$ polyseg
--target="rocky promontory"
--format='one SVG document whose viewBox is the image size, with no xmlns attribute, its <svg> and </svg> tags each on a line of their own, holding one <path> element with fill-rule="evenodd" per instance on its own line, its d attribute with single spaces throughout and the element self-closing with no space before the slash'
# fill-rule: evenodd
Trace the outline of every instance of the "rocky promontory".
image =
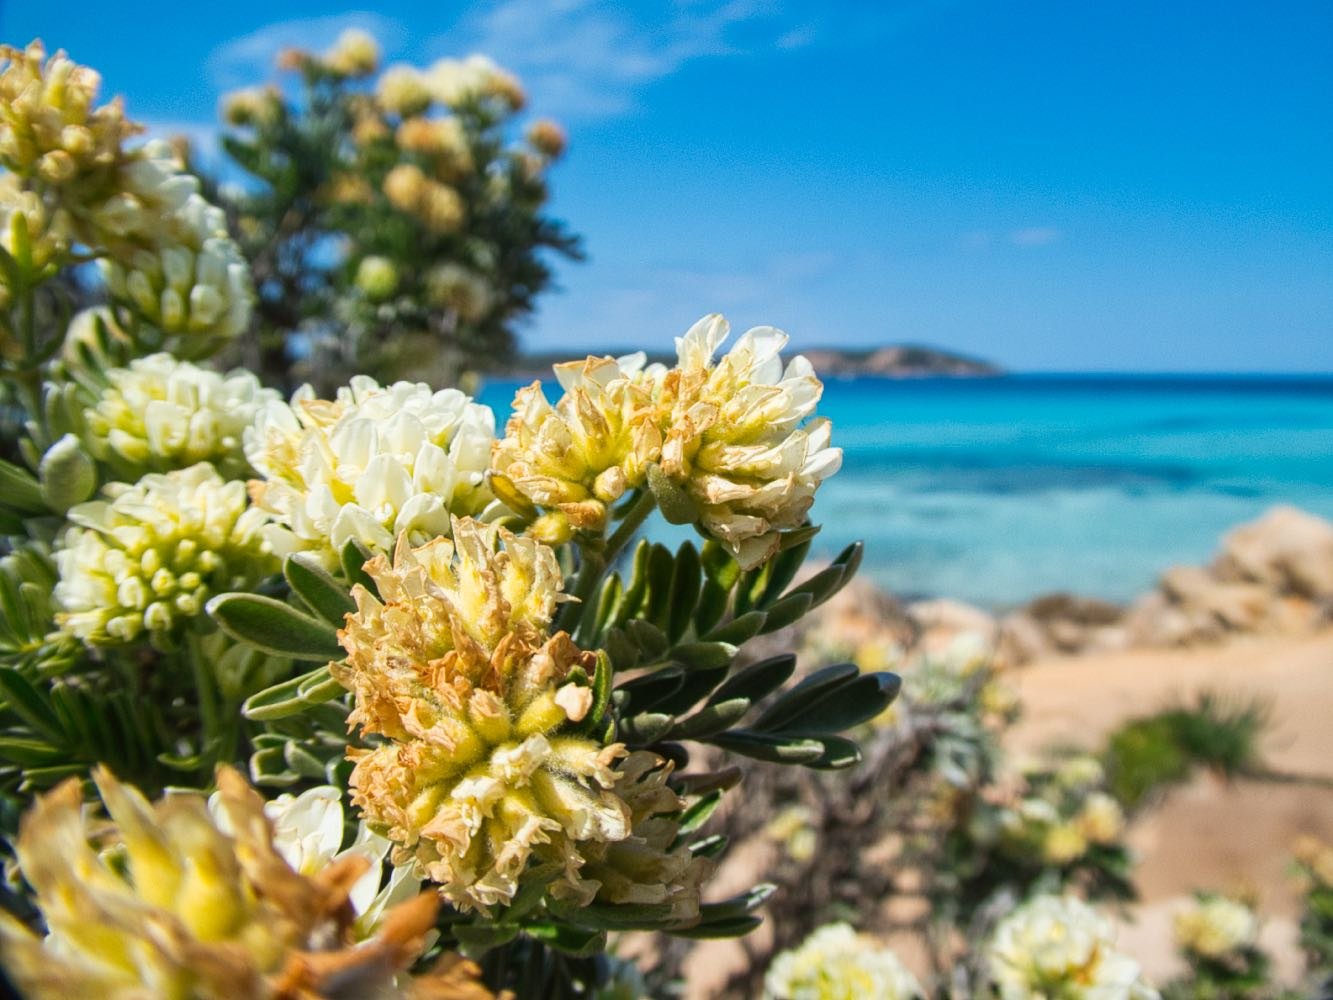
<svg viewBox="0 0 1333 1000">
<path fill-rule="evenodd" d="M 809 348 L 801 351 L 821 376 L 840 378 L 863 376 L 894 378 L 939 377 L 987 377 L 1003 374 L 1003 369 L 991 362 L 928 346 L 901 344 L 870 348 Z M 578 351 L 524 353 L 510 366 L 490 373 L 497 376 L 523 380 L 550 378 L 552 365 L 580 356 Z M 674 365 L 675 356 L 649 355 L 648 361 Z M 599 355 L 620 356 L 630 351 L 611 348 L 590 352 Z"/>
</svg>

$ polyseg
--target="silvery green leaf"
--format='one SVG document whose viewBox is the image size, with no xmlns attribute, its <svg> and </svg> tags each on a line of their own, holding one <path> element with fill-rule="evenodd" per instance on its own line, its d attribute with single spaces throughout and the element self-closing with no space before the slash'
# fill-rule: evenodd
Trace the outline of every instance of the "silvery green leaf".
<svg viewBox="0 0 1333 1000">
<path fill-rule="evenodd" d="M 252 594 L 230 593 L 213 597 L 206 606 L 207 613 L 226 634 L 271 654 L 313 661 L 340 659 L 343 655 L 333 627 L 272 598 Z"/>
<path fill-rule="evenodd" d="M 297 553 L 284 560 L 283 574 L 293 592 L 317 615 L 326 622 L 339 628 L 344 624 L 346 615 L 355 611 L 356 605 L 346 585 L 339 582 L 320 565 L 316 557 L 308 553 Z"/>
</svg>

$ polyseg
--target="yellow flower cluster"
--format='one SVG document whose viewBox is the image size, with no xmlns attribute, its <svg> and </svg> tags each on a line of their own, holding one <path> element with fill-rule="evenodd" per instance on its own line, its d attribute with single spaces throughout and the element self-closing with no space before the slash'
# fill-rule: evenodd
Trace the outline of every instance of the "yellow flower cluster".
<svg viewBox="0 0 1333 1000">
<path fill-rule="evenodd" d="M 25 49 L 0 45 L 0 62 L 6 63 L 0 74 L 0 164 L 24 178 L 38 178 L 53 186 L 95 185 L 102 181 L 105 171 L 118 167 L 124 158 L 123 143 L 141 129 L 125 119 L 119 100 L 95 108 L 101 78 L 93 69 L 75 64 L 61 51 L 47 58 L 43 45 L 36 40 Z"/>
<path fill-rule="evenodd" d="M 56 618 L 62 629 L 93 645 L 130 642 L 146 633 L 155 640 L 167 637 L 182 620 L 202 613 L 205 602 L 214 594 L 247 588 L 275 568 L 262 535 L 263 513 L 247 507 L 244 482 L 225 482 L 207 462 L 181 470 L 145 476 L 134 485 L 110 484 L 105 491 L 108 498 L 75 505 L 68 513 L 70 524 L 55 555 L 60 577 L 54 598 L 63 610 Z"/>
<path fill-rule="evenodd" d="M 403 973 L 419 956 L 438 907 L 438 897 L 425 893 L 391 910 L 372 939 L 358 945 L 350 935 L 349 888 L 359 880 L 370 863 L 362 856 L 346 856 L 308 877 L 293 870 L 276 850 L 262 800 L 235 771 L 220 769 L 213 815 L 200 795 L 173 794 L 155 805 L 101 768 L 92 775 L 114 828 L 110 830 L 83 810 L 80 783 L 73 779 L 39 800 L 22 822 L 17 848 L 19 867 L 33 889 L 48 931 L 44 940 L 7 914 L 0 914 L 0 943 L 8 973 L 31 1000 L 84 996 L 121 1000 L 151 997 L 185 997 L 212 1000 L 244 996 L 269 1000 L 314 1000 L 370 996 L 467 1000 L 491 995 L 478 984 L 476 967 L 451 956 L 432 972 L 414 979 Z"/>
<path fill-rule="evenodd" d="M 517 499 L 550 510 L 576 529 L 598 531 L 606 525 L 608 505 L 644 483 L 649 465 L 660 457 L 663 437 L 654 412 L 661 375 L 660 366 L 645 370 L 643 353 L 618 358 L 596 358 L 556 365 L 555 374 L 566 394 L 552 407 L 538 381 L 518 391 L 504 438 L 496 444 L 492 461 L 493 481 L 508 503 Z"/>
<path fill-rule="evenodd" d="M 237 478 L 250 470 L 242 449 L 242 436 L 262 405 L 280 400 L 277 391 L 263 387 L 251 372 L 240 370 L 221 375 L 161 352 L 105 372 L 105 387 L 85 413 L 84 443 L 96 458 L 129 467 L 123 478 L 134 480 L 144 472 L 163 472 L 209 461 L 225 479 Z"/>
<path fill-rule="evenodd" d="M 40 280 L 48 276 L 77 242 L 96 252 L 110 294 L 166 334 L 189 335 L 196 341 L 234 336 L 248 323 L 252 297 L 249 270 L 227 233 L 223 214 L 199 196 L 197 179 L 183 173 L 183 166 L 164 142 L 128 149 L 125 143 L 142 129 L 125 118 L 119 100 L 95 108 L 100 78 L 58 52 L 47 60 L 40 42 L 23 49 L 0 46 L 0 163 L 11 172 L 0 187 L 6 249 L 12 253 L 21 239 L 15 226 L 26 228 L 22 240 L 34 246 L 32 267 Z"/>
<path fill-rule="evenodd" d="M 438 234 L 457 232 L 465 220 L 466 208 L 461 197 L 456 189 L 429 176 L 416 164 L 402 163 L 391 169 L 385 177 L 382 187 L 385 195 L 393 206 L 403 212 L 416 216 L 428 230 Z"/>
<path fill-rule="evenodd" d="M 552 549 L 497 528 L 463 518 L 454 522 L 452 539 L 438 539 L 416 549 L 401 540 L 391 562 L 381 554 L 365 566 L 380 595 L 354 588 L 357 609 L 339 635 L 348 659 L 332 668 L 335 677 L 355 695 L 350 722 L 389 740 L 374 749 L 356 752 L 350 787 L 368 825 L 395 842 L 394 863 L 414 863 L 459 908 L 486 912 L 511 900 L 532 865 L 542 865 L 554 896 L 587 902 L 601 891 L 612 901 L 649 899 L 676 905 L 684 920 L 696 917 L 702 868 L 669 847 L 676 830 L 658 815 L 679 805 L 653 755 L 634 755 L 617 771 L 625 749 L 568 732 L 592 707 L 592 691 L 570 675 L 594 670 L 594 656 L 577 649 L 566 634 L 547 631 L 560 596 L 561 574 Z"/>
<path fill-rule="evenodd" d="M 432 391 L 426 384 L 401 382 L 383 388 L 366 376 L 357 376 L 331 400 L 318 400 L 307 386 L 295 393 L 290 404 L 269 401 L 244 433 L 246 457 L 262 478 L 250 483 L 251 500 L 273 520 L 266 537 L 280 555 L 298 549 L 313 550 L 331 558 L 353 538 L 372 550 L 388 552 L 400 534 L 417 544 L 450 531 L 450 514 L 480 514 L 493 500 L 484 478 L 494 437 L 493 412 L 455 389 Z"/>
<path fill-rule="evenodd" d="M 1242 902 L 1221 896 L 1210 896 L 1193 902 L 1189 907 L 1173 916 L 1173 929 L 1177 946 L 1186 952 L 1208 959 L 1217 960 L 1255 944 L 1259 930 L 1258 920 L 1253 910 Z"/>
<path fill-rule="evenodd" d="M 829 446 L 830 426 L 825 419 L 809 421 L 823 389 L 807 361 L 799 355 L 784 367 L 779 356 L 787 335 L 767 327 L 751 330 L 715 365 L 713 357 L 729 330 L 724 318 L 715 315 L 704 318 L 677 341 L 678 364 L 644 368 L 642 355 L 623 359 L 592 358 L 555 369 L 566 395 L 552 407 L 536 384 L 520 391 L 504 438 L 496 447 L 493 472 L 533 505 L 560 512 L 574 528 L 597 530 L 604 526 L 606 505 L 644 482 L 649 465 L 657 464 L 703 532 L 725 544 L 745 569 L 759 565 L 778 551 L 780 531 L 802 525 L 820 483 L 840 468 L 841 450 Z"/>
</svg>

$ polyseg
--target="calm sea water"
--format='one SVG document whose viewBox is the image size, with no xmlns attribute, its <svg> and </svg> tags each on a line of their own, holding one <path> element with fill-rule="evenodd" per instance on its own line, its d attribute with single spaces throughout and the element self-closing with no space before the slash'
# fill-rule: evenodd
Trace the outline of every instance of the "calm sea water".
<svg viewBox="0 0 1333 1000">
<path fill-rule="evenodd" d="M 1124 601 L 1150 586 L 1160 571 L 1173 563 L 1206 561 L 1224 531 L 1280 502 L 1292 503 L 1333 519 L 1333 379 L 1172 377 L 1011 376 L 976 380 L 830 379 L 820 411 L 834 421 L 834 442 L 846 449 L 843 470 L 822 488 L 813 516 L 825 526 L 817 544 L 828 554 L 855 538 L 866 541 L 865 572 L 900 595 L 947 595 L 993 607 L 1013 606 L 1043 592 L 1065 589 Z M 481 397 L 504 414 L 514 386 L 489 384 Z"/>
</svg>

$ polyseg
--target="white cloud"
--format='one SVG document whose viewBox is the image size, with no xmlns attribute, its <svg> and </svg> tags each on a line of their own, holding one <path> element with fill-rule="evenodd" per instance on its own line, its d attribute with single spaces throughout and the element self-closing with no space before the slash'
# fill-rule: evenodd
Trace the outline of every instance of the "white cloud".
<svg viewBox="0 0 1333 1000">
<path fill-rule="evenodd" d="M 316 51 L 329 47 L 344 30 L 355 27 L 363 29 L 375 36 L 386 51 L 392 51 L 401 45 L 407 33 L 398 21 L 377 13 L 366 11 L 354 11 L 340 14 L 276 22 L 222 44 L 212 51 L 205 64 L 209 79 L 221 91 L 254 84 L 272 76 L 274 58 L 281 49 L 296 47 Z"/>
<path fill-rule="evenodd" d="M 1009 234 L 1009 241 L 1014 245 L 1020 247 L 1039 247 L 1049 245 L 1060 240 L 1063 234 L 1059 229 L 1048 226 L 1018 228 Z"/>
<path fill-rule="evenodd" d="M 688 62 L 702 57 L 738 54 L 756 47 L 773 50 L 786 36 L 789 48 L 804 41 L 779 21 L 764 0 L 705 0 L 654 7 L 672 12 L 666 17 L 636 20 L 626 6 L 604 0 L 504 0 L 500 4 L 465 18 L 457 30 L 434 41 L 431 48 L 436 55 L 456 55 L 471 51 L 484 52 L 518 73 L 541 111 L 572 119 L 606 118 L 632 110 L 638 90 L 672 74 Z M 753 39 L 756 26 L 762 37 Z M 745 44 L 738 35 L 751 36 Z"/>
</svg>

